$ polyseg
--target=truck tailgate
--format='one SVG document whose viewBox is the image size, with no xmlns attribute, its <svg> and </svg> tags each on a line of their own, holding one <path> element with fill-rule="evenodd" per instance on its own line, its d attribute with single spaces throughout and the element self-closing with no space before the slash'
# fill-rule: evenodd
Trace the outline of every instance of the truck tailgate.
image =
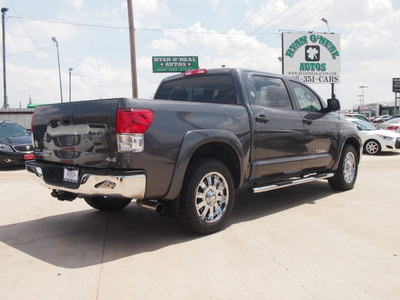
<svg viewBox="0 0 400 300">
<path fill-rule="evenodd" d="M 100 168 L 109 167 L 115 167 L 117 163 L 116 124 L 116 115 L 118 104 L 120 99 L 106 99 L 104 100 L 73 102 L 68 103 L 39 106 L 35 109 L 32 126 L 33 132 L 33 141 L 35 148 L 35 160 L 40 161 L 55 162 L 70 165 Z"/>
</svg>

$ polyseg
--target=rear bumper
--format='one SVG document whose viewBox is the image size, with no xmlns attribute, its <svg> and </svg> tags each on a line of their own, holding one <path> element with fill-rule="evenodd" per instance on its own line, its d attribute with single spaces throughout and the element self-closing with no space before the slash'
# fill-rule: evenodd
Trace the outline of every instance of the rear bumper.
<svg viewBox="0 0 400 300">
<path fill-rule="evenodd" d="M 79 173 L 79 178 L 78 183 L 65 182 L 62 177 L 64 166 L 38 162 L 34 161 L 30 161 L 26 163 L 26 169 L 34 180 L 47 188 L 74 193 L 80 196 L 98 196 L 123 197 L 133 199 L 143 199 L 145 195 L 146 183 L 146 176 L 144 172 L 136 171 L 114 171 L 94 169 L 84 168 L 80 168 Z M 107 175 L 103 173 L 107 171 Z"/>
</svg>

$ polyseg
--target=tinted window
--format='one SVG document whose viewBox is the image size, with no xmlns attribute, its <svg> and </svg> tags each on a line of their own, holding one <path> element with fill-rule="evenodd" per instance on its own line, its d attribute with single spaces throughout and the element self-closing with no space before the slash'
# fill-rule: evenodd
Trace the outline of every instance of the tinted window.
<svg viewBox="0 0 400 300">
<path fill-rule="evenodd" d="M 278 78 L 267 77 L 261 76 L 254 76 L 253 80 L 256 91 L 256 104 L 272 108 L 281 109 L 286 109 L 291 110 L 292 106 L 290 100 L 287 90 L 282 80 Z"/>
<path fill-rule="evenodd" d="M 322 106 L 318 98 L 312 90 L 305 86 L 296 82 L 291 82 L 292 85 L 301 110 L 305 111 L 314 112 L 321 112 L 322 110 Z"/>
<path fill-rule="evenodd" d="M 236 104 L 236 94 L 232 78 L 229 76 L 223 76 L 219 75 L 217 76 L 210 75 L 208 76 L 203 76 L 187 77 L 164 83 L 162 85 L 155 96 L 156 99 L 173 100 L 183 101 L 200 102 L 231 104 Z"/>
</svg>

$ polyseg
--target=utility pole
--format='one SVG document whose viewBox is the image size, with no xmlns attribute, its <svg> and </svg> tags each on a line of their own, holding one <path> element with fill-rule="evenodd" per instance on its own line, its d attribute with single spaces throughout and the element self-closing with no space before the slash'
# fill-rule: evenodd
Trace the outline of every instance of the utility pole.
<svg viewBox="0 0 400 300">
<path fill-rule="evenodd" d="M 69 102 L 71 102 L 71 73 L 73 70 L 73 68 L 69 68 Z"/>
<path fill-rule="evenodd" d="M 57 51 L 58 65 L 59 77 L 60 93 L 61 103 L 63 103 L 62 87 L 61 72 L 60 67 L 60 63 L 59 48 L 57 39 L 54 37 L 52 37 L 53 42 L 55 42 Z"/>
<path fill-rule="evenodd" d="M 3 60 L 3 78 L 4 98 L 4 107 L 6 110 L 8 106 L 7 99 L 8 101 L 7 96 L 6 75 L 6 64 L 5 45 L 5 15 L 8 10 L 8 8 L 4 8 L 6 7 L 2 8 L 1 7 L 2 17 L 2 40 Z"/>
<path fill-rule="evenodd" d="M 127 0 L 128 13 L 129 25 L 130 47 L 131 66 L 132 88 L 132 97 L 134 98 L 138 98 L 138 88 L 137 81 L 136 60 L 135 40 L 135 36 L 134 19 L 132 4 L 132 0 Z"/>
</svg>

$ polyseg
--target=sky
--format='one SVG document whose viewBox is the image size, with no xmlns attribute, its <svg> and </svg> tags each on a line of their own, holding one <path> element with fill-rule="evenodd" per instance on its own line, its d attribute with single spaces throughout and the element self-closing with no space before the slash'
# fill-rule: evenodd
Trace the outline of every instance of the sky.
<svg viewBox="0 0 400 300">
<path fill-rule="evenodd" d="M 335 86 L 335 95 L 341 102 L 342 108 L 349 109 L 360 103 L 361 86 L 366 85 L 364 92 L 366 104 L 380 102 L 394 104 L 395 95 L 392 91 L 392 78 L 400 77 L 400 0 L 199 0 L 195 1 L 173 0 L 132 0 L 134 13 L 137 69 L 139 98 L 152 98 L 160 80 L 174 73 L 152 73 L 152 56 L 198 56 L 200 68 L 236 67 L 281 74 L 281 63 L 277 58 L 282 56 L 281 41 L 281 32 L 327 32 L 329 27 L 331 32 L 340 34 L 341 66 L 341 82 Z M 56 43 L 51 38 L 58 40 L 63 100 L 69 102 L 69 72 L 71 76 L 71 101 L 132 96 L 127 1 L 111 0 L 0 0 L 0 6 L 9 8 L 5 16 L 6 75 L 8 103 L 11 108 L 26 107 L 28 103 L 53 103 L 61 102 Z M 323 99 L 330 98 L 331 88 L 329 84 L 311 84 Z M 328 25 L 321 21 L 322 17 L 328 20 Z M 5 100 L 1 92 L 1 104 Z"/>
</svg>

